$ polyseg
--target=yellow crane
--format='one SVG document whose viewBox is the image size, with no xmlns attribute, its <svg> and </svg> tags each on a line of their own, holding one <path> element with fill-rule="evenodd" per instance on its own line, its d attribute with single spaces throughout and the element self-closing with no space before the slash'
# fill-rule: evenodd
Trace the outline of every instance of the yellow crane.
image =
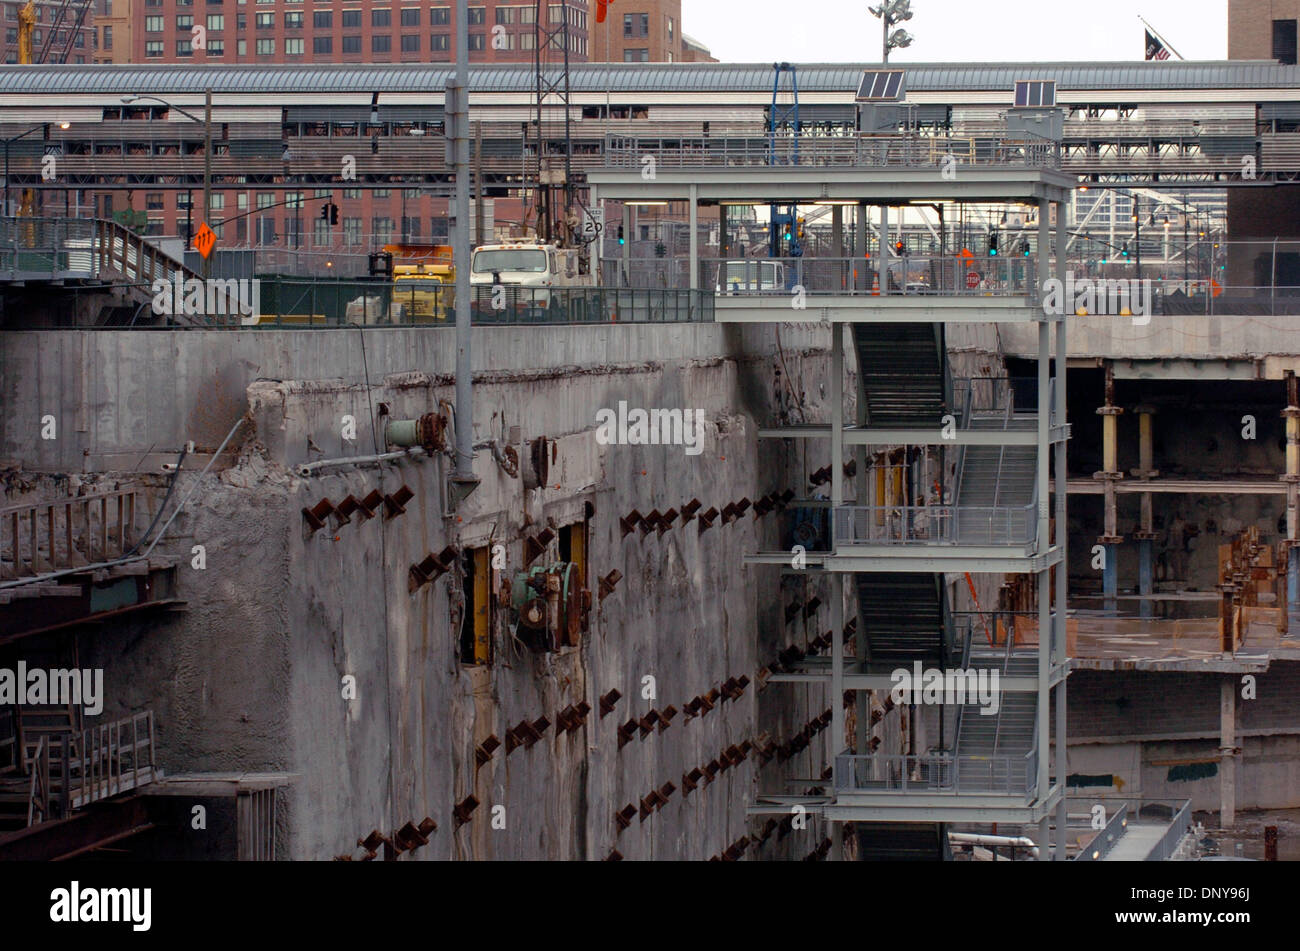
<svg viewBox="0 0 1300 951">
<path fill-rule="evenodd" d="M 32 63 L 33 51 L 33 37 L 36 20 L 36 6 L 34 0 L 29 0 L 18 13 L 18 63 L 25 65 Z M 19 217 L 30 217 L 34 209 L 34 189 L 22 189 L 20 205 L 17 213 Z"/>
</svg>

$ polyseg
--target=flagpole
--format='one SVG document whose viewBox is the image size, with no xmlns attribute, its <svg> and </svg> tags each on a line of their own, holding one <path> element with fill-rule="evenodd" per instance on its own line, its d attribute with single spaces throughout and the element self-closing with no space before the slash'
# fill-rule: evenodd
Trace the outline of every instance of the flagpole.
<svg viewBox="0 0 1300 951">
<path fill-rule="evenodd" d="M 1158 40 L 1181 60 L 1185 61 L 1185 57 L 1180 53 L 1147 21 L 1139 14 L 1138 18 L 1153 35 Z"/>
</svg>

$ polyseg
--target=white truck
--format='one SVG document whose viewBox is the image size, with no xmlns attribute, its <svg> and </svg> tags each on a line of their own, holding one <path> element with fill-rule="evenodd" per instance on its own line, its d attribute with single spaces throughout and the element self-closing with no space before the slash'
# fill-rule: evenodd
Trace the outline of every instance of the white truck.
<svg viewBox="0 0 1300 951">
<path fill-rule="evenodd" d="M 523 239 L 516 241 L 481 246 L 473 252 L 470 274 L 474 317 L 489 320 L 504 310 L 495 303 L 503 303 L 506 310 L 532 316 L 540 316 L 567 306 L 572 295 L 552 293 L 556 288 L 592 288 L 596 286 L 595 274 L 580 272 L 579 250 Z M 485 289 L 497 286 L 504 288 L 497 302 Z"/>
</svg>

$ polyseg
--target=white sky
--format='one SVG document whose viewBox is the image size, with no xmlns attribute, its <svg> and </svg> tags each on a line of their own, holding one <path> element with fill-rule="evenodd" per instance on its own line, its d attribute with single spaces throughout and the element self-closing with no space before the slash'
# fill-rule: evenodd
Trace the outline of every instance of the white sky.
<svg viewBox="0 0 1300 951">
<path fill-rule="evenodd" d="M 1187 60 L 1226 59 L 1227 0 L 912 0 L 913 19 L 901 25 L 916 38 L 911 48 L 891 52 L 891 62 L 997 62 L 1077 60 L 1107 61 L 1144 59 L 1142 14 Z M 877 0 L 683 0 L 683 31 L 707 45 L 722 62 L 880 62 L 881 23 L 867 11 Z"/>
</svg>

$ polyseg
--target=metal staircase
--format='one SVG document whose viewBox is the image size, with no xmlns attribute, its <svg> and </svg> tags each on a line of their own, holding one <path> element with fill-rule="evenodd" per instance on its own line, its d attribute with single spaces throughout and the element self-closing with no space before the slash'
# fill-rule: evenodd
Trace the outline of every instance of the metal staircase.
<svg viewBox="0 0 1300 951">
<path fill-rule="evenodd" d="M 857 573 L 855 577 L 858 594 L 859 623 L 865 634 L 868 664 L 875 671 L 888 672 L 900 667 L 910 668 L 918 660 L 926 667 L 938 667 L 946 664 L 953 638 L 942 581 L 940 575 L 924 573 Z"/>
<path fill-rule="evenodd" d="M 858 324 L 853 327 L 859 367 L 859 395 L 864 401 L 868 425 L 877 428 L 938 427 L 951 399 L 946 374 L 946 355 L 943 324 L 908 323 L 903 324 Z"/>
<path fill-rule="evenodd" d="M 947 823 L 857 823 L 856 827 L 859 859 L 865 861 L 921 861 L 952 860 L 952 853 L 948 840 Z"/>
</svg>

